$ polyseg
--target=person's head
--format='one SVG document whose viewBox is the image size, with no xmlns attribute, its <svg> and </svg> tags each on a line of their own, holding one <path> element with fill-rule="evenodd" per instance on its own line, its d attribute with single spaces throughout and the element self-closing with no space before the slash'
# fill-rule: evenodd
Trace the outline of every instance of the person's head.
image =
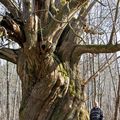
<svg viewBox="0 0 120 120">
<path fill-rule="evenodd" d="M 98 107 L 99 106 L 97 101 L 94 101 L 94 107 Z"/>
</svg>

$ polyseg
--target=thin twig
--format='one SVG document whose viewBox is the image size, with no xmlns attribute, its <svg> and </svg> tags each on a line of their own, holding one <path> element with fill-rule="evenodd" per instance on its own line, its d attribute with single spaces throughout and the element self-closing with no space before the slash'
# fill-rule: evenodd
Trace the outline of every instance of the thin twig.
<svg viewBox="0 0 120 120">
<path fill-rule="evenodd" d="M 86 45 L 86 43 L 81 36 L 80 36 L 76 33 L 74 29 L 71 25 L 70 23 L 68 24 L 73 33 L 79 38 L 81 39 L 80 43 L 81 42 L 83 41 Z"/>
<path fill-rule="evenodd" d="M 117 20 L 118 12 L 119 4 L 120 0 L 118 0 L 117 3 L 115 15 L 113 23 L 113 25 L 110 37 L 108 44 L 112 44 L 113 37 L 115 32 L 115 25 Z"/>
<path fill-rule="evenodd" d="M 104 63 L 104 65 L 103 65 L 98 69 L 98 71 L 95 72 L 95 74 L 93 75 L 90 78 L 84 82 L 84 85 L 86 85 L 89 82 L 94 79 L 94 78 L 97 77 L 100 72 L 102 72 L 103 70 L 106 69 L 109 65 L 112 64 L 115 60 L 120 58 L 120 56 L 118 56 L 118 57 L 112 60 L 111 60 L 113 56 L 112 56 L 109 58 L 109 62 L 108 61 Z M 111 60 L 111 61 L 110 60 Z"/>
<path fill-rule="evenodd" d="M 62 21 L 55 18 L 49 10 L 48 12 L 49 14 L 53 20 L 59 23 L 68 23 L 68 21 Z"/>
<path fill-rule="evenodd" d="M 101 2 L 102 1 L 96 0 L 98 3 L 105 7 L 107 6 Z"/>
</svg>

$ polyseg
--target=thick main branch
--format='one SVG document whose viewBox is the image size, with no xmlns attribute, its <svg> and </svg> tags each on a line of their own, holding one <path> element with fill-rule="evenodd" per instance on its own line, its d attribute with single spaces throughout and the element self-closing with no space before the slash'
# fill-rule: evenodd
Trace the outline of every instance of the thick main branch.
<svg viewBox="0 0 120 120">
<path fill-rule="evenodd" d="M 11 62 L 16 64 L 17 63 L 18 51 L 20 50 L 14 50 L 7 48 L 3 48 L 1 49 L 0 50 L 0 58 L 4 59 Z"/>
<path fill-rule="evenodd" d="M 2 26 L 0 30 L 0 32 L 4 32 L 2 33 L 7 32 L 2 36 L 7 35 L 8 38 L 16 42 L 21 46 L 22 46 L 22 45 L 25 41 L 24 31 L 22 30 L 23 24 L 22 23 L 18 23 L 14 21 L 11 17 L 7 16 L 4 16 L 2 21 L 0 23 L 1 27 Z"/>
<path fill-rule="evenodd" d="M 15 18 L 18 18 L 20 13 L 20 12 L 17 7 L 13 4 L 13 1 L 9 0 L 0 0 L 1 3 L 10 11 L 12 15 L 14 15 Z"/>
<path fill-rule="evenodd" d="M 79 9 L 87 0 L 83 0 L 82 2 L 79 0 L 73 0 L 75 1 L 71 1 L 69 4 L 70 8 L 70 11 L 68 10 L 67 5 L 67 3 L 58 14 L 59 15 L 56 15 L 55 19 L 52 19 L 48 26 L 49 27 L 45 27 L 47 28 L 43 31 L 44 35 L 44 36 L 47 40 L 48 37 L 50 42 L 51 41 L 56 33 L 57 32 L 61 29 L 64 29 L 66 25 L 67 25 L 74 15 Z M 50 16 L 52 16 L 50 12 L 49 11 Z"/>
<path fill-rule="evenodd" d="M 89 53 L 93 53 L 97 54 L 102 53 L 113 53 L 119 51 L 120 51 L 120 44 L 113 45 L 111 44 L 112 45 L 107 44 L 109 45 L 76 45 L 74 46 L 74 50 L 72 54 L 72 58 L 78 58 L 82 55 L 80 54 Z"/>
</svg>

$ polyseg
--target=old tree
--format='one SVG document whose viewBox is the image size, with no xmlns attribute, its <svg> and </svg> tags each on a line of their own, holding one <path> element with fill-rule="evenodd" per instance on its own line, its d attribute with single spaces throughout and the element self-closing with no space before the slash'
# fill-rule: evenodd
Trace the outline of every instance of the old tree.
<svg viewBox="0 0 120 120">
<path fill-rule="evenodd" d="M 79 75 L 80 69 L 78 64 L 81 56 L 84 53 L 112 53 L 120 50 L 120 44 L 112 44 L 111 40 L 105 45 L 91 45 L 87 44 L 85 40 L 81 36 L 84 31 L 91 32 L 94 34 L 97 32 L 93 30 L 89 30 L 86 26 L 86 18 L 87 14 L 92 7 L 97 1 L 94 1 L 88 5 L 88 0 L 73 0 L 69 1 L 61 0 L 52 1 L 48 0 L 22 0 L 17 3 L 10 0 L 0 0 L 1 3 L 7 8 L 7 12 L 3 17 L 0 24 L 0 35 L 6 39 L 9 39 L 19 44 L 19 49 L 13 49 L 1 47 L 0 52 L 0 58 L 5 59 L 17 65 L 17 72 L 22 82 L 22 99 L 20 111 L 20 120 L 88 120 L 88 113 L 86 110 L 84 102 L 85 100 L 84 93 L 85 81 L 82 80 Z"/>
</svg>

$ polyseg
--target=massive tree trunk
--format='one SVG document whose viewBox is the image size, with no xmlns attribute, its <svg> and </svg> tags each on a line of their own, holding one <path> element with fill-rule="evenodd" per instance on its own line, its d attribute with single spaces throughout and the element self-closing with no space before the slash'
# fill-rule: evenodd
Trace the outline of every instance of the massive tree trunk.
<svg viewBox="0 0 120 120">
<path fill-rule="evenodd" d="M 72 53 L 75 48 L 71 43 L 67 42 L 64 37 L 68 34 L 71 34 L 72 39 L 68 41 L 72 41 L 75 36 L 70 32 L 71 33 L 66 33 L 66 28 L 60 38 L 61 41 L 65 40 L 65 42 L 57 44 L 56 50 L 54 53 L 52 52 L 53 48 L 52 47 L 50 48 L 38 41 L 36 42 L 36 37 L 31 37 L 28 36 L 32 36 L 30 32 L 28 32 L 28 28 L 26 31 L 27 35 L 26 41 L 28 41 L 31 43 L 26 42 L 24 43 L 24 47 L 19 50 L 19 55 L 17 65 L 17 69 L 18 75 L 19 75 L 22 82 L 22 99 L 20 111 L 20 120 L 88 120 L 89 118 L 88 113 L 85 107 L 84 94 L 84 85 L 81 84 L 81 80 L 82 81 L 79 77 L 79 69 L 78 63 L 79 59 L 77 57 L 73 59 Z M 71 36 L 69 35 L 68 35 L 66 39 Z M 32 38 L 32 42 L 29 41 Z M 25 27 L 30 27 L 30 25 Z M 45 40 L 48 41 L 50 40 Z"/>
<path fill-rule="evenodd" d="M 20 111 L 20 120 L 89 120 L 88 113 L 84 105 L 84 90 L 83 86 L 81 87 L 81 83 L 78 72 L 80 67 L 76 68 L 77 66 L 78 58 L 76 61 L 72 61 L 72 52 L 73 46 L 69 46 L 67 42 L 64 43 L 65 45 L 61 42 L 58 43 L 59 39 L 64 42 L 64 37 L 68 34 L 63 35 L 63 31 L 66 32 L 64 29 L 67 24 L 66 22 L 60 23 L 56 22 L 52 19 L 50 24 L 48 24 L 47 33 L 41 30 L 41 25 L 46 25 L 46 22 L 48 18 L 46 11 L 43 15 L 37 14 L 32 16 L 32 15 L 28 18 L 24 28 L 25 32 L 26 42 L 24 42 L 23 46 L 20 50 L 17 65 L 17 71 L 20 78 L 22 82 L 22 99 Z M 68 14 L 68 18 L 69 20 L 74 11 L 73 7 L 79 2 L 73 2 L 71 7 L 72 11 L 69 15 L 67 10 L 64 14 L 63 11 L 59 13 L 59 20 L 67 20 L 63 16 Z M 41 4 L 38 1 L 37 5 L 37 10 L 42 8 L 39 8 Z M 39 15 L 42 20 L 43 18 L 42 24 L 38 17 Z M 45 3 L 50 1 L 45 0 L 47 1 L 42 3 L 46 5 Z M 40 29 L 40 33 L 38 33 L 38 29 Z M 41 6 L 44 8 L 47 8 L 45 6 Z M 48 5 L 51 3 L 47 3 Z"/>
<path fill-rule="evenodd" d="M 74 65 L 71 69 L 69 62 L 67 65 L 62 61 L 60 59 L 57 55 L 53 54 L 48 56 L 44 55 L 40 55 L 36 49 L 32 49 L 28 51 L 22 50 L 18 62 L 18 73 L 22 81 L 22 97 L 23 95 L 20 111 L 20 120 L 82 120 L 80 119 L 86 120 L 88 119 L 87 114 L 88 116 L 88 112 L 84 113 L 82 112 L 85 111 L 83 96 L 83 92 L 81 88 L 80 81 L 77 74 L 76 69 L 73 69 Z M 86 116 L 86 118 L 84 117 L 83 119 L 82 115 Z"/>
<path fill-rule="evenodd" d="M 24 0 L 23 5 L 23 13 L 19 12 L 14 5 L 6 0 L 1 0 L 2 4 L 4 4 L 13 15 L 14 13 L 14 18 L 11 16 L 4 17 L 0 24 L 4 27 L 0 27 L 0 32 L 4 37 L 6 30 L 10 39 L 16 42 L 22 47 L 16 50 L 5 48 L 0 49 L 0 58 L 5 59 L 17 64 L 17 71 L 20 78 L 22 82 L 22 99 L 20 111 L 20 120 L 89 120 L 89 115 L 85 106 L 85 86 L 88 81 L 84 81 L 80 78 L 79 74 L 80 70 L 79 63 L 80 58 L 83 53 L 108 53 L 115 52 L 120 50 L 120 45 L 114 45 L 110 44 L 106 45 L 86 45 L 82 37 L 77 34 L 78 27 L 80 35 L 81 35 L 86 24 L 87 23 L 83 22 L 87 20 L 85 18 L 88 11 L 95 3 L 95 0 L 88 8 L 84 13 L 84 7 L 86 6 L 87 0 L 71 0 L 70 2 L 66 2 L 63 6 L 58 7 L 59 11 L 50 12 L 51 8 L 50 0 L 36 0 L 33 2 L 27 1 L 29 0 Z M 81 9 L 78 19 L 73 18 L 74 14 L 79 11 Z M 77 42 L 76 37 L 80 37 Z M 17 21 L 19 17 L 21 21 Z M 96 32 L 92 31 L 93 35 Z M 14 12 L 13 9 L 16 9 Z"/>
</svg>

